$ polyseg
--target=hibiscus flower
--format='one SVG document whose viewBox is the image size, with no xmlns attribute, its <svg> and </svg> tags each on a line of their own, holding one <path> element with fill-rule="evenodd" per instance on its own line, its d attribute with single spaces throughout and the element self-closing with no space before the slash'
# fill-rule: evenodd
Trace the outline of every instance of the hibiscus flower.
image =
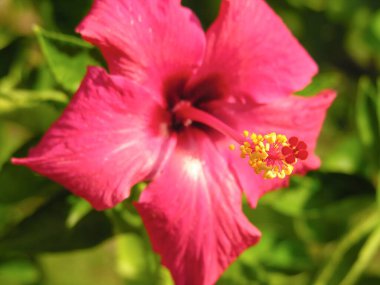
<svg viewBox="0 0 380 285">
<path fill-rule="evenodd" d="M 320 162 L 314 152 L 316 142 L 327 109 L 336 95 L 331 91 L 325 91 L 314 97 L 305 98 L 291 95 L 296 91 L 305 87 L 317 71 L 317 66 L 277 16 L 263 0 L 223 0 L 219 16 L 205 34 L 193 13 L 177 0 L 95 0 L 90 12 L 77 29 L 83 38 L 99 48 L 108 63 L 109 73 L 98 67 L 90 67 L 79 89 L 62 115 L 50 128 L 37 146 L 32 149 L 27 158 L 13 159 L 13 163 L 23 165 L 61 184 L 73 193 L 86 199 L 98 210 L 112 207 L 129 196 L 131 187 L 141 181 L 150 181 L 136 205 L 148 232 L 154 248 L 162 257 L 162 263 L 170 269 L 176 284 L 213 284 L 230 263 L 246 248 L 258 242 L 261 233 L 246 219 L 241 209 L 241 199 L 244 192 L 253 208 L 264 192 L 286 185 L 290 174 L 301 173 L 317 168 Z M 240 152 L 228 150 L 230 144 L 239 145 Z"/>
</svg>

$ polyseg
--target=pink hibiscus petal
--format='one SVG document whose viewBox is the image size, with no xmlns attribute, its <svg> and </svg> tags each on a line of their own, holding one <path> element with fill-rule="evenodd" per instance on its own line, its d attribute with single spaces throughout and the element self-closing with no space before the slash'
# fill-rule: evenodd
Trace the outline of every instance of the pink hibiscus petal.
<svg viewBox="0 0 380 285">
<path fill-rule="evenodd" d="M 247 129 L 257 133 L 267 133 L 274 132 L 284 134 L 288 137 L 296 137 L 303 141 L 307 144 L 307 151 L 314 152 L 318 136 L 320 132 L 327 110 L 336 96 L 335 91 L 330 90 L 326 90 L 313 97 L 292 96 L 274 101 L 269 104 L 256 105 L 251 111 L 241 114 L 235 118 L 240 129 Z"/>
<path fill-rule="evenodd" d="M 165 128 L 167 120 L 166 113 L 151 100 L 142 99 L 150 95 L 145 89 L 125 79 L 115 76 L 110 76 L 103 70 L 99 68 L 90 68 L 81 86 L 59 120 L 51 127 L 36 147 L 31 150 L 27 158 L 16 158 L 11 161 L 16 164 L 24 165 L 41 174 L 59 183 L 77 195 L 87 199 L 98 210 L 111 207 L 128 197 L 131 186 L 153 174 L 158 165 L 157 161 L 161 159 L 167 151 L 167 144 L 170 140 Z"/>
<path fill-rule="evenodd" d="M 303 89 L 317 72 L 317 65 L 286 27 L 282 21 L 263 0 L 223 0 L 218 18 L 207 32 L 207 45 L 204 63 L 188 88 L 191 89 L 205 82 L 218 87 L 214 95 L 221 96 L 237 95 L 252 97 L 254 101 L 262 103 L 290 95 L 294 92 Z"/>
<path fill-rule="evenodd" d="M 142 194 L 140 202 L 136 205 L 151 238 L 154 250 L 162 256 L 162 263 L 170 269 L 176 284 L 180 285 L 187 284 L 214 284 L 219 276 L 234 259 L 244 250 L 258 241 L 260 237 L 259 231 L 250 224 L 242 212 L 241 207 L 241 193 L 234 177 L 229 171 L 226 161 L 216 150 L 214 145 L 204 133 L 198 130 L 189 130 L 180 134 L 177 147 L 172 157 L 163 171 L 162 176 L 156 179 Z"/>
<path fill-rule="evenodd" d="M 188 9 L 181 6 L 180 1 L 172 0 L 152 0 L 148 1 L 136 0 L 95 0 L 90 12 L 77 28 L 77 32 L 81 34 L 84 39 L 99 47 L 107 61 L 111 73 L 124 75 L 142 84 L 162 88 L 165 83 L 174 79 L 178 82 L 186 79 L 201 62 L 204 53 L 205 41 L 205 35 L 196 16 Z"/>
</svg>

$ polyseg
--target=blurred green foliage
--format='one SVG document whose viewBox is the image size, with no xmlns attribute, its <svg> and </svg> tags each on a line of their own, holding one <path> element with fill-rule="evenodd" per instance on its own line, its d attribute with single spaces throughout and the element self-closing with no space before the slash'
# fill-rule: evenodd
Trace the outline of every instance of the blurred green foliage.
<svg viewBox="0 0 380 285">
<path fill-rule="evenodd" d="M 320 65 L 320 72 L 309 87 L 302 91 L 300 95 L 310 95 L 326 88 L 336 89 L 339 95 L 330 110 L 320 138 L 318 150 L 323 162 L 321 169 L 304 177 L 294 177 L 289 188 L 266 195 L 254 211 L 244 203 L 245 214 L 264 233 L 260 244 L 248 250 L 225 272 L 217 284 L 257 284 L 374 285 L 380 284 L 380 125 L 380 2 L 376 0 L 290 0 L 280 1 L 270 0 L 270 4 Z M 114 209 L 97 213 L 84 201 L 72 196 L 57 185 L 21 167 L 15 167 L 9 163 L 9 157 L 25 155 L 28 150 L 59 115 L 78 86 L 88 65 L 104 65 L 98 50 L 81 40 L 73 31 L 90 7 L 92 0 L 0 0 L 0 284 L 13 285 L 52 284 L 57 285 L 116 284 L 172 284 L 169 272 L 159 264 L 159 257 L 152 252 L 147 235 L 138 216 L 131 203 L 144 186 L 139 184 L 134 190 L 132 197 Z M 206 29 L 217 15 L 220 0 L 184 0 L 183 4 L 194 9 Z"/>
</svg>

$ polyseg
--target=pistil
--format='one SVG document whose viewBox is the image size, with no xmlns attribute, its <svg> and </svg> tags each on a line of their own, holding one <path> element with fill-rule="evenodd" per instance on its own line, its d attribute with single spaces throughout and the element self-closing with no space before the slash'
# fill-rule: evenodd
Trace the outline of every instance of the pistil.
<svg viewBox="0 0 380 285">
<path fill-rule="evenodd" d="M 237 132 L 226 124 L 210 114 L 200 109 L 193 107 L 190 103 L 186 101 L 182 101 L 174 107 L 173 111 L 177 117 L 182 119 L 183 121 L 190 120 L 198 122 L 208 126 L 231 138 L 237 142 L 238 144 L 242 144 L 244 141 L 243 137 Z"/>
<path fill-rule="evenodd" d="M 263 135 L 261 134 L 250 133 L 244 130 L 242 136 L 233 129 L 220 120 L 208 113 L 192 106 L 190 102 L 182 101 L 175 106 L 173 111 L 177 118 L 185 122 L 189 120 L 195 121 L 206 125 L 235 140 L 240 146 L 240 155 L 243 159 L 248 158 L 248 165 L 253 168 L 256 174 L 262 174 L 265 179 L 271 179 L 278 178 L 282 179 L 292 174 L 295 164 L 300 160 L 305 160 L 308 156 L 306 143 L 300 140 L 296 137 L 292 137 L 288 140 L 287 136 L 280 134 L 272 133 Z M 230 145 L 231 150 L 235 149 L 235 145 Z"/>
</svg>

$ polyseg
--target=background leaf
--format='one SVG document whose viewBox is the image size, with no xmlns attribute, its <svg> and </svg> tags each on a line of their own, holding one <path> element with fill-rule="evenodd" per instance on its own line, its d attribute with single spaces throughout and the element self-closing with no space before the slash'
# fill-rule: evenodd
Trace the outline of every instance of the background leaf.
<svg viewBox="0 0 380 285">
<path fill-rule="evenodd" d="M 11 230 L 0 238 L 0 251 L 3 254 L 24 252 L 30 254 L 34 254 L 42 252 L 51 252 L 72 250 L 94 246 L 112 235 L 112 227 L 105 215 L 101 212 L 92 211 L 84 217 L 74 226 L 69 228 L 66 223 L 70 209 L 70 204 L 62 195 L 58 195 L 47 203 L 36 210 L 33 214 L 26 218 Z"/>
<path fill-rule="evenodd" d="M 44 55 L 55 78 L 60 85 L 66 90 L 70 92 L 75 92 L 77 89 L 86 71 L 88 66 L 94 66 L 99 65 L 99 61 L 95 59 L 96 53 L 95 48 L 89 44 L 75 37 L 46 31 L 36 26 L 35 32 Z"/>
</svg>

